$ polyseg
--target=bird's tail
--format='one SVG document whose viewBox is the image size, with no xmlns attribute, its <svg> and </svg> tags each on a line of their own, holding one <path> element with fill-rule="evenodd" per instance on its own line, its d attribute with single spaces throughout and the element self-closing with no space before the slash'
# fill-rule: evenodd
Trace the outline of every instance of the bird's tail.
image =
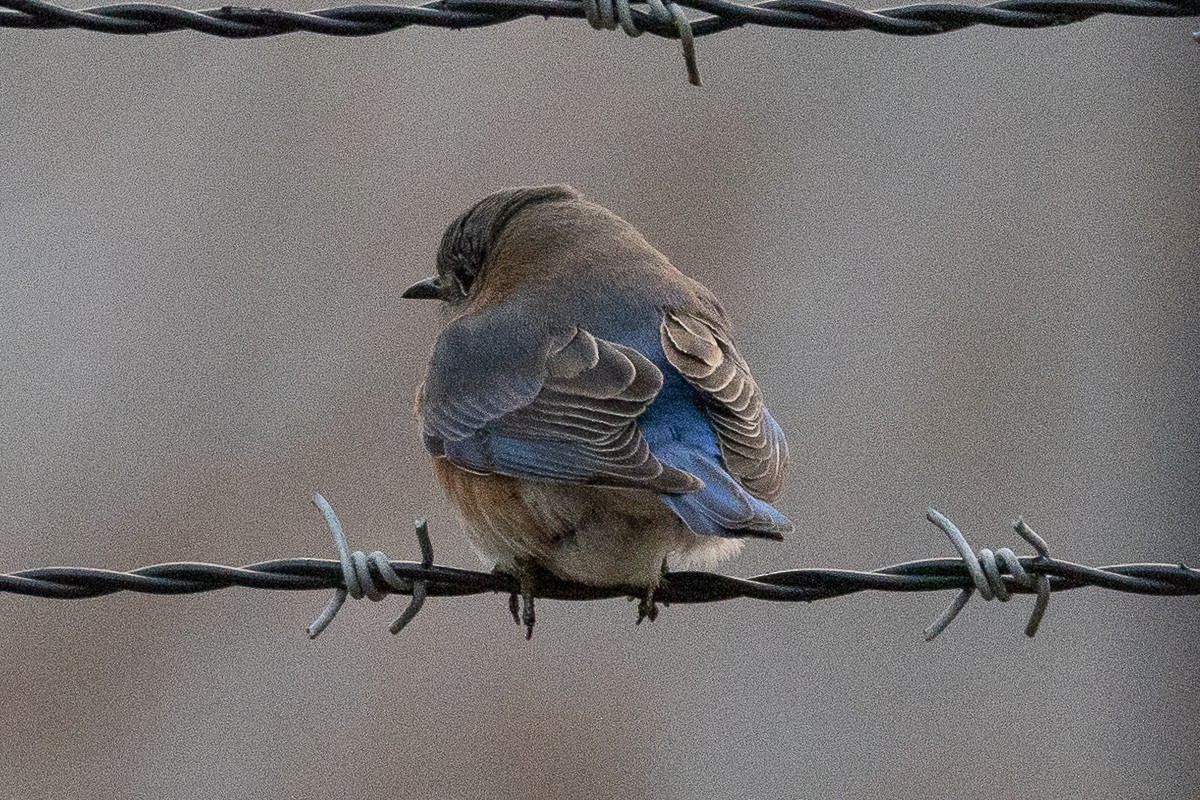
<svg viewBox="0 0 1200 800">
<path fill-rule="evenodd" d="M 754 537 L 780 540 L 794 529 L 791 521 L 768 503 L 753 496 L 709 454 L 681 445 L 656 449 L 657 454 L 664 463 L 694 475 L 704 482 L 704 488 L 687 494 L 660 495 L 660 499 L 696 534 L 729 537 Z"/>
</svg>

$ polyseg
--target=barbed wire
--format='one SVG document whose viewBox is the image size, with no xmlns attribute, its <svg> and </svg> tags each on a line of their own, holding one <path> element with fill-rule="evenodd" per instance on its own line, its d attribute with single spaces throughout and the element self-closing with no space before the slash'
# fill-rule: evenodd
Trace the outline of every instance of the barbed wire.
<svg viewBox="0 0 1200 800">
<path fill-rule="evenodd" d="M 721 0 L 637 0 L 645 9 L 633 8 L 634 0 L 437 0 L 419 5 L 353 5 L 304 12 L 232 6 L 195 10 L 154 3 L 125 3 L 73 9 L 42 0 L 0 0 L 0 27 L 35 29 L 75 28 L 114 34 L 151 34 L 185 30 L 228 38 L 259 38 L 299 32 L 348 37 L 376 35 L 415 25 L 457 29 L 486 27 L 532 16 L 585 19 L 594 29 L 621 30 L 631 37 L 646 33 L 680 40 L 691 83 L 700 85 L 692 39 L 748 25 L 820 31 L 866 30 L 901 36 L 937 35 L 977 25 L 1019 28 L 1057 27 L 1104 14 L 1157 17 L 1200 16 L 1200 0 L 1003 0 L 979 7 L 955 3 L 924 3 L 870 11 L 830 0 L 768 0 L 754 4 Z M 705 15 L 691 20 L 684 9 Z"/>
<path fill-rule="evenodd" d="M 239 567 L 190 562 L 158 564 L 124 572 L 95 568 L 47 567 L 0 574 L 0 592 L 54 599 L 90 599 L 124 591 L 171 595 L 197 593 L 233 587 L 278 590 L 334 590 L 333 597 L 307 630 L 314 639 L 330 624 L 348 597 L 381 600 L 390 595 L 408 595 L 411 599 L 404 612 L 390 627 L 396 634 L 417 616 L 427 598 L 498 593 L 509 595 L 511 616 L 531 634 L 534 623 L 533 598 L 578 601 L 623 597 L 642 599 L 644 588 L 625 586 L 591 586 L 540 575 L 532 586 L 522 586 L 514 576 L 435 565 L 426 522 L 418 519 L 415 527 L 422 558 L 420 562 L 392 561 L 381 552 L 350 551 L 339 519 L 324 498 L 317 494 L 313 500 L 325 517 L 339 553 L 339 559 L 293 558 L 259 562 Z M 779 602 L 811 602 L 868 591 L 897 592 L 959 591 L 951 605 L 924 630 L 928 641 L 942 632 L 976 592 L 985 600 L 1009 601 L 1016 594 L 1038 595 L 1025 632 L 1028 637 L 1036 633 L 1052 593 L 1089 586 L 1142 595 L 1200 595 L 1200 571 L 1181 564 L 1141 563 L 1091 567 L 1051 557 L 1047 543 L 1020 518 L 1012 524 L 1037 555 L 1019 557 L 1009 548 L 973 550 L 955 524 L 933 508 L 926 515 L 955 545 L 959 558 L 928 558 L 868 571 L 821 568 L 792 569 L 746 578 L 687 570 L 667 573 L 652 600 L 661 605 L 706 603 L 745 598 Z"/>
</svg>

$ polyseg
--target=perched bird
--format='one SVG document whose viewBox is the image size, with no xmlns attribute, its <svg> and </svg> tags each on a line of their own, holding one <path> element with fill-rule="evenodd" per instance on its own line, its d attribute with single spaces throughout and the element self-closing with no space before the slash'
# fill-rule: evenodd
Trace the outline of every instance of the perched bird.
<svg viewBox="0 0 1200 800">
<path fill-rule="evenodd" d="M 480 200 L 447 227 L 437 257 L 437 274 L 406 289 L 403 297 L 443 300 L 447 314 L 416 401 L 423 437 L 443 489 L 460 510 L 469 539 L 486 564 L 515 576 L 528 591 L 542 572 L 590 585 L 635 587 L 643 596 L 639 617 L 656 615 L 653 597 L 670 556 L 683 565 L 710 565 L 739 551 L 746 536 L 780 540 L 793 525 L 769 503 L 779 495 L 788 457 L 786 442 L 746 364 L 733 345 L 722 306 L 708 289 L 680 272 L 627 222 L 564 185 L 506 189 Z M 532 626 L 532 593 L 527 591 L 526 625 Z"/>
</svg>

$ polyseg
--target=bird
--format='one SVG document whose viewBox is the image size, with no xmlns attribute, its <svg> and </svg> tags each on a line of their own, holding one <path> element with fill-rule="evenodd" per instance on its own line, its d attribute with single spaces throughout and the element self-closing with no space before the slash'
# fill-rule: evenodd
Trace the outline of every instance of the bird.
<svg viewBox="0 0 1200 800">
<path fill-rule="evenodd" d="M 524 605 L 519 617 L 515 592 L 511 604 L 514 617 L 532 634 L 534 589 L 541 575 L 593 586 L 626 587 L 640 600 L 638 622 L 658 616 L 653 594 L 667 574 L 668 560 L 684 567 L 709 567 L 738 553 L 747 538 L 781 540 L 794 526 L 772 503 L 780 495 L 789 457 L 785 435 L 764 404 L 763 393 L 733 342 L 726 313 L 711 290 L 679 271 L 628 222 L 565 184 L 510 188 L 487 195 L 458 216 L 445 230 L 436 259 L 436 274 L 407 288 L 401 297 L 441 301 L 443 321 L 415 402 L 422 439 L 444 492 L 459 511 L 468 540 L 485 565 L 516 578 Z"/>
</svg>

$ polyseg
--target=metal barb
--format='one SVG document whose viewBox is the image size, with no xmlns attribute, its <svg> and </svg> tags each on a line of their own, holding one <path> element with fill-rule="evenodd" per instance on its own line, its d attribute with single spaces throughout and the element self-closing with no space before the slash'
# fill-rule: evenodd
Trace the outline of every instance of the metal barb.
<svg viewBox="0 0 1200 800">
<path fill-rule="evenodd" d="M 312 497 L 312 502 L 321 512 L 334 538 L 342 568 L 344 585 L 348 587 L 352 580 L 352 573 L 347 542 L 339 520 L 332 508 L 322 495 L 318 493 Z M 307 628 L 307 634 L 310 639 L 315 639 L 334 619 L 347 598 L 348 592 L 346 588 L 336 587 L 332 596 L 320 614 Z"/>
<path fill-rule="evenodd" d="M 974 588 L 967 588 L 960 591 L 952 602 L 923 632 L 926 641 L 933 641 L 957 616 L 967 603 L 974 592 Z"/>
<path fill-rule="evenodd" d="M 393 635 L 398 634 L 413 620 L 423 607 L 428 591 L 428 582 L 424 580 L 413 580 L 412 585 L 412 593 L 410 602 L 402 614 L 390 625 L 389 630 Z M 418 544 L 422 557 L 421 566 L 427 570 L 433 566 L 433 550 L 428 531 L 428 525 L 426 519 L 418 518 L 414 523 Z"/>
<path fill-rule="evenodd" d="M 1045 540 L 1028 526 L 1022 518 L 1018 517 L 1012 524 L 1015 531 L 1033 547 L 1040 557 L 1045 558 L 1049 558 L 1049 547 Z"/>
<path fill-rule="evenodd" d="M 932 641 L 953 621 L 969 600 L 973 592 L 977 591 L 984 600 L 996 599 L 1002 602 L 1010 600 L 1012 595 L 1005 579 L 1026 589 L 1036 589 L 1037 599 L 1025 629 L 1026 636 L 1034 637 L 1048 606 L 1051 586 L 1049 576 L 1041 572 L 1034 578 L 1023 566 L 1013 550 L 1007 547 L 994 551 L 983 547 L 976 555 L 955 524 L 934 508 L 927 509 L 927 518 L 947 535 L 958 551 L 974 585 L 962 590 L 947 608 L 924 631 L 925 640 Z M 1036 550 L 1039 561 L 1049 558 L 1048 543 L 1019 518 L 1012 523 L 1016 532 Z M 1007 574 L 1001 570 L 1001 563 Z"/>
<path fill-rule="evenodd" d="M 332 622 L 348 597 L 378 601 L 393 593 L 411 593 L 411 599 L 403 614 L 392 623 L 389 629 L 393 634 L 399 633 L 420 612 L 428 593 L 427 580 L 409 580 L 398 576 L 385 553 L 377 550 L 369 554 L 350 550 L 342 525 L 328 501 L 318 493 L 311 500 L 321 512 L 333 536 L 339 557 L 344 586 L 335 587 L 332 596 L 320 614 L 307 628 L 308 637 L 313 640 Z M 418 542 L 422 555 L 422 567 L 427 570 L 433 566 L 433 551 L 425 519 L 418 519 L 415 525 Z"/>
<path fill-rule="evenodd" d="M 1036 586 L 1037 590 L 1037 598 L 1025 630 L 1025 635 L 1031 638 L 1035 636 L 1049 604 L 1051 591 L 1050 578 L 1044 573 L 1040 573 L 1037 578 Z M 1014 530 L 1033 547 L 1038 554 L 1039 560 L 1050 559 L 1048 543 L 1025 523 L 1023 519 L 1018 517 L 1013 523 Z"/>
<path fill-rule="evenodd" d="M 702 86 L 697 63 L 692 25 L 680 5 L 674 2 L 659 0 L 645 0 L 651 17 L 663 26 L 673 27 L 676 35 L 680 41 L 689 81 L 694 86 Z M 596 30 L 614 30 L 619 26 L 626 35 L 636 38 L 644 32 L 636 23 L 630 7 L 631 0 L 581 0 L 585 17 L 590 25 Z"/>
</svg>

